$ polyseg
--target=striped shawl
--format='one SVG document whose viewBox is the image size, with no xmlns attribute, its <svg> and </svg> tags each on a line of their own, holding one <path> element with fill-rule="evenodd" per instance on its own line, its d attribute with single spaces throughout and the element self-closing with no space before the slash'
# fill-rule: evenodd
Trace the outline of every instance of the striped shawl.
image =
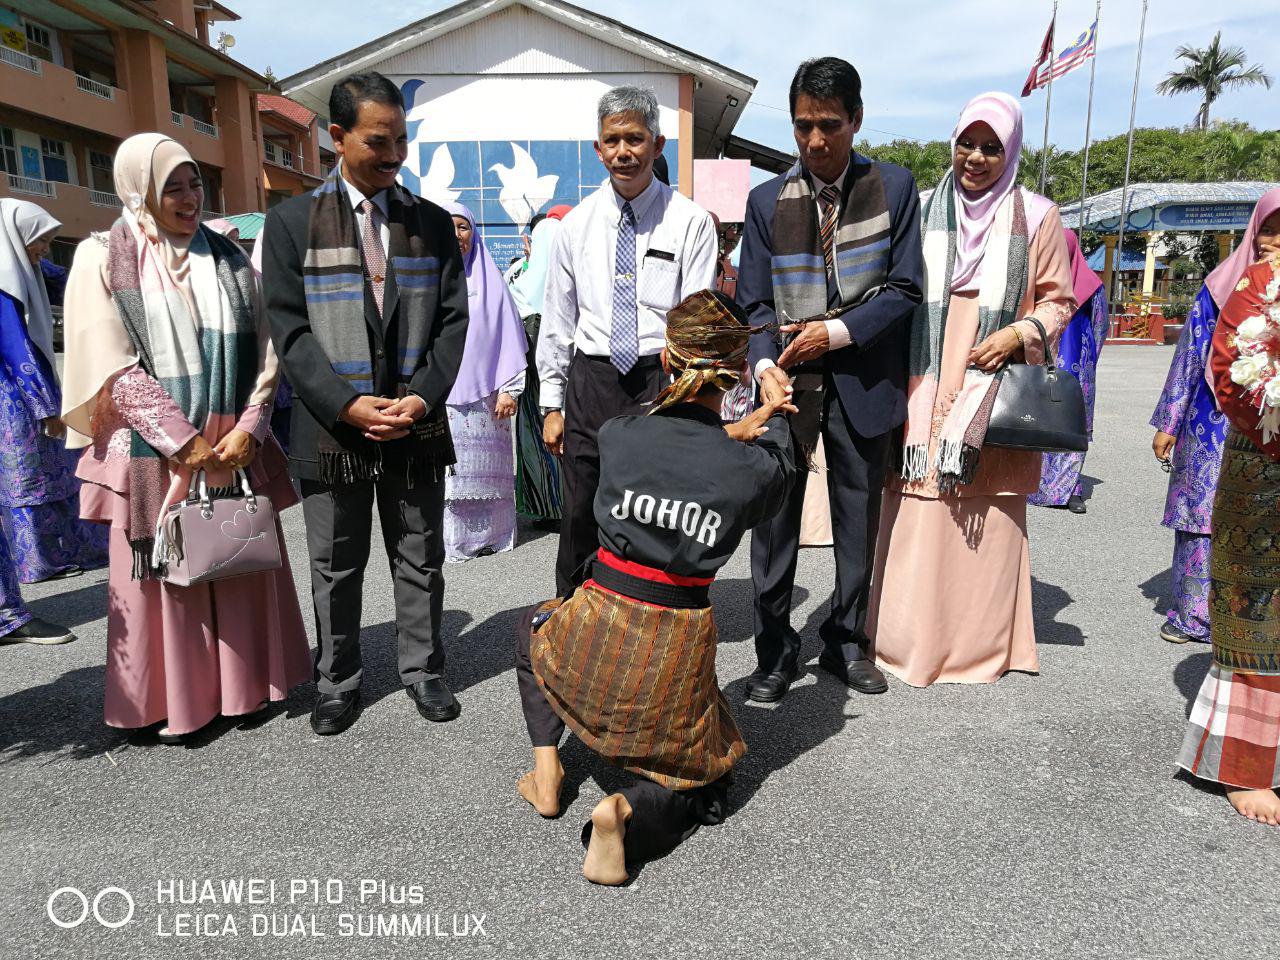
<svg viewBox="0 0 1280 960">
<path fill-rule="evenodd" d="M 304 293 L 311 327 L 334 371 L 361 394 L 374 393 L 375 371 L 365 312 L 366 275 L 353 211 L 338 167 L 312 195 L 308 245 L 303 264 Z M 422 215 L 428 203 L 397 184 L 388 191 L 389 250 L 387 260 L 387 290 L 393 282 L 400 298 L 395 318 L 398 397 L 403 397 L 430 346 L 432 306 L 439 294 L 442 251 L 431 249 Z M 420 473 L 439 480 L 455 459 L 443 404 L 415 424 L 405 442 L 411 445 L 404 464 L 410 482 Z M 357 450 L 348 449 L 326 431 L 321 437 L 319 454 L 321 477 L 327 482 L 347 482 L 375 478 L 384 472 L 380 444 Z"/>
<path fill-rule="evenodd" d="M 247 256 L 235 243 L 202 226 L 192 239 L 187 253 L 192 299 L 190 303 L 175 284 L 153 244 L 138 241 L 141 231 L 122 216 L 111 229 L 108 240 L 108 275 L 112 298 L 142 368 L 170 395 L 188 421 L 213 444 L 235 424 L 254 386 L 259 366 L 257 316 L 258 296 L 255 276 Z M 155 531 L 167 493 L 169 474 L 165 458 L 135 431 L 131 431 L 129 519 L 126 534 L 134 552 L 134 576 L 140 578 L 155 574 L 151 556 Z"/>
<path fill-rule="evenodd" d="M 908 482 L 924 480 L 932 468 L 937 471 L 939 489 L 945 493 L 974 480 L 998 384 L 998 376 L 972 368 L 965 371 L 963 384 L 942 425 L 935 456 L 930 463 L 930 442 L 935 411 L 939 403 L 938 391 L 956 251 L 957 228 L 953 174 L 948 172 L 930 199 L 921 217 L 925 271 L 925 297 L 912 319 L 908 363 L 908 408 L 901 473 Z M 1017 311 L 1026 287 L 1029 246 L 1027 204 L 1022 188 L 1012 190 L 998 211 L 983 258 L 979 295 L 979 327 L 975 343 L 1019 319 Z"/>
</svg>

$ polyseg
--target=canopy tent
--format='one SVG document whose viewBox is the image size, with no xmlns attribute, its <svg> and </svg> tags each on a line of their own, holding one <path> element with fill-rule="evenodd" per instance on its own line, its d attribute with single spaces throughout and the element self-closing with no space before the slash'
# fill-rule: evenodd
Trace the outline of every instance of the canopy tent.
<svg viewBox="0 0 1280 960">
<path fill-rule="evenodd" d="M 1130 185 L 1127 201 L 1128 211 L 1125 232 L 1175 231 L 1180 232 L 1212 231 L 1217 232 L 1244 230 L 1257 199 L 1278 184 L 1253 180 L 1217 183 L 1138 183 Z M 1118 233 L 1123 190 L 1114 189 L 1084 199 L 1084 229 L 1106 234 Z M 1078 227 L 1081 204 L 1077 202 L 1061 208 L 1063 223 L 1074 229 Z"/>
</svg>

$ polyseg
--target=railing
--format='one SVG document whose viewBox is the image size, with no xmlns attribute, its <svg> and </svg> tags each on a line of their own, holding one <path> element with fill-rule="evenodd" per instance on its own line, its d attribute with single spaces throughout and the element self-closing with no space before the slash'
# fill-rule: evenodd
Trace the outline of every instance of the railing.
<svg viewBox="0 0 1280 960">
<path fill-rule="evenodd" d="M 106 207 L 117 207 L 121 205 L 118 197 L 114 192 L 96 190 L 90 189 L 88 192 L 91 205 Z"/>
<path fill-rule="evenodd" d="M 302 169 L 295 159 L 295 156 L 291 150 L 279 146 L 271 141 L 264 141 L 264 156 L 267 161 L 273 164 L 296 170 Z"/>
<path fill-rule="evenodd" d="M 171 110 L 171 120 L 174 125 L 183 126 L 183 116 L 180 112 Z"/>
<path fill-rule="evenodd" d="M 8 174 L 9 187 L 14 193 L 21 193 L 52 198 L 56 198 L 56 188 L 53 182 L 39 179 Z"/>
<path fill-rule="evenodd" d="M 114 89 L 109 85 L 78 74 L 76 76 L 76 84 L 79 89 L 92 95 L 108 100 L 114 100 Z"/>
<path fill-rule="evenodd" d="M 219 135 L 218 126 L 192 117 L 192 124 L 194 129 L 198 132 L 212 138 L 217 139 Z"/>
<path fill-rule="evenodd" d="M 18 68 L 37 74 L 41 74 L 40 61 L 29 55 L 2 45 L 0 45 L 0 60 Z"/>
<path fill-rule="evenodd" d="M 264 156 L 267 161 L 273 163 L 279 163 L 276 145 L 270 141 L 264 141 Z"/>
</svg>

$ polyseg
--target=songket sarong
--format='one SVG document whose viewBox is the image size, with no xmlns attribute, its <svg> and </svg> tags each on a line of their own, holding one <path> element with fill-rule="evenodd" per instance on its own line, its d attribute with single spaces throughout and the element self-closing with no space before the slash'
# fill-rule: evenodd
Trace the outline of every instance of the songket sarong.
<svg viewBox="0 0 1280 960">
<path fill-rule="evenodd" d="M 444 536 L 447 561 L 462 562 L 486 552 L 508 551 L 514 547 L 516 526 L 514 457 L 511 419 L 497 419 L 493 413 L 493 396 L 472 403 L 446 406 L 457 463 L 447 471 L 445 482 Z"/>
<path fill-rule="evenodd" d="M 675 609 L 630 600 L 589 582 L 578 590 L 533 634 L 530 651 L 533 672 L 550 705 L 586 746 L 620 767 L 673 790 L 687 790 L 719 781 L 747 750 L 716 679 L 715 666 L 717 635 L 711 608 Z"/>
<path fill-rule="evenodd" d="M 1178 764 L 1198 777 L 1241 788 L 1260 789 L 1280 787 L 1280 503 L 1280 464 L 1257 450 L 1247 438 L 1232 429 L 1227 438 L 1213 514 L 1210 608 L 1213 663 L 1193 706 Z"/>
</svg>

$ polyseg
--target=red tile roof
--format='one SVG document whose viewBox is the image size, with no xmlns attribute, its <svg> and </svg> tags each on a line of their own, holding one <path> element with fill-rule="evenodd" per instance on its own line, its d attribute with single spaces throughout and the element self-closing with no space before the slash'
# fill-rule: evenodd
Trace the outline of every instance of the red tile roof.
<svg viewBox="0 0 1280 960">
<path fill-rule="evenodd" d="M 276 95 L 259 93 L 257 98 L 259 112 L 274 112 L 307 128 L 317 116 L 314 112 L 299 104 L 285 97 Z"/>
</svg>

